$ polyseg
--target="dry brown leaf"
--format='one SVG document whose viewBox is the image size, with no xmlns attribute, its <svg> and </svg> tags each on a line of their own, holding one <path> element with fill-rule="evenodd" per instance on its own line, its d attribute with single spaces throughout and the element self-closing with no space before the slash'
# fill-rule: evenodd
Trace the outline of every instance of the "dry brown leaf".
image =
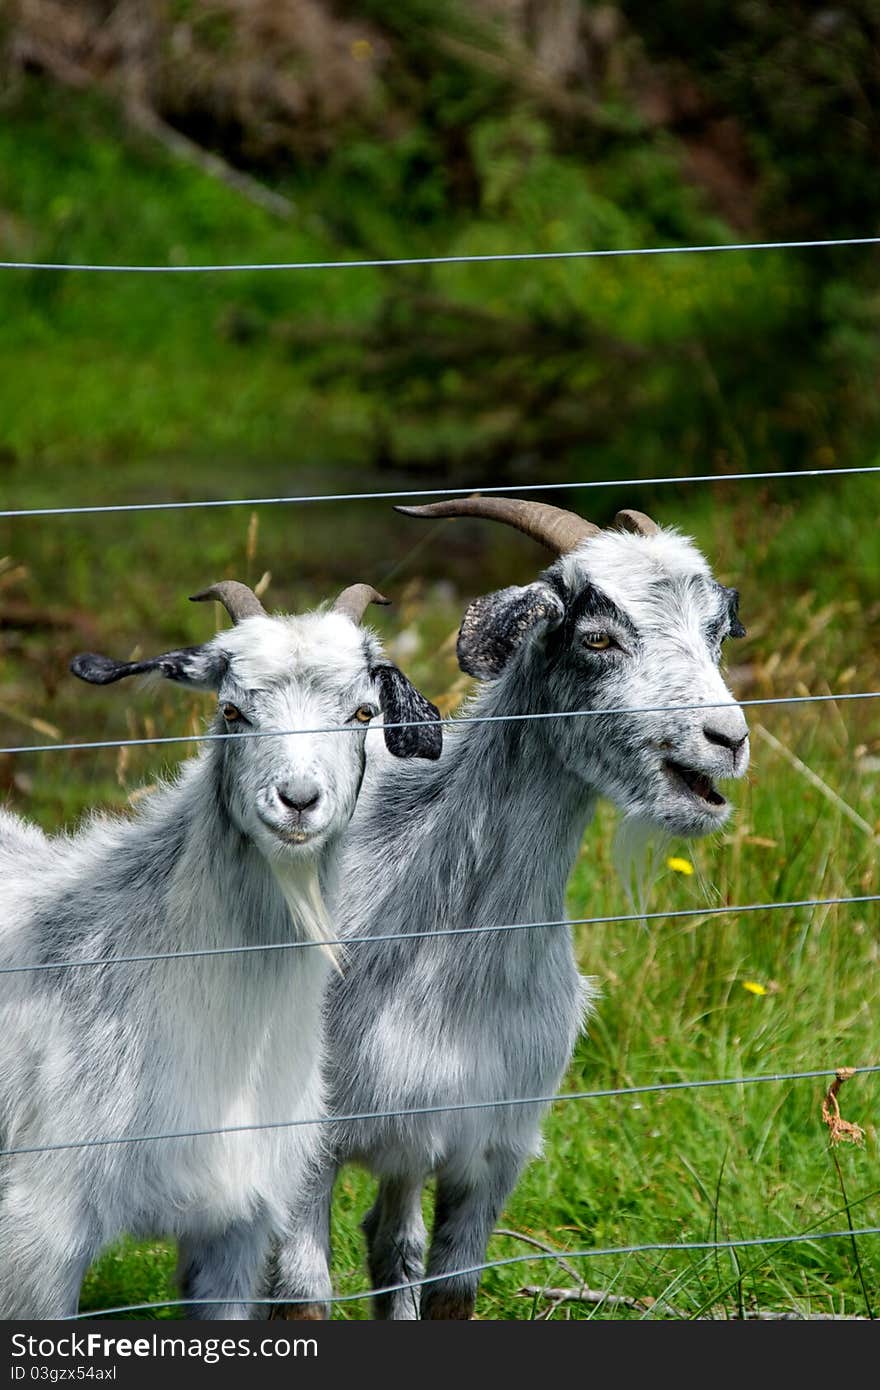
<svg viewBox="0 0 880 1390">
<path fill-rule="evenodd" d="M 842 1085 L 855 1074 L 855 1069 L 845 1067 L 837 1069 L 835 1077 L 823 1099 L 822 1106 L 822 1120 L 828 1126 L 830 1145 L 835 1146 L 842 1141 L 860 1145 L 864 1143 L 864 1130 L 857 1124 L 845 1120 L 841 1116 L 837 1097 Z"/>
</svg>

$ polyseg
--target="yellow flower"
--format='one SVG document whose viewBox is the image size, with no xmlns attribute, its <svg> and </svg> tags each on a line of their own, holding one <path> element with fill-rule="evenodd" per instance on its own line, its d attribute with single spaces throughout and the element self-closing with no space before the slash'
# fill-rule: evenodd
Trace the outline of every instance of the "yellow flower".
<svg viewBox="0 0 880 1390">
<path fill-rule="evenodd" d="M 667 859 L 667 868 L 684 875 L 689 876 L 694 875 L 694 866 L 687 860 L 680 857 L 671 857 Z"/>
<path fill-rule="evenodd" d="M 350 46 L 350 52 L 357 62 L 365 62 L 373 55 L 373 45 L 369 40 L 362 38 L 358 38 L 353 41 Z"/>
<path fill-rule="evenodd" d="M 743 988 L 752 994 L 758 996 L 763 996 L 768 993 L 767 988 L 758 982 L 754 981 L 743 981 Z"/>
</svg>

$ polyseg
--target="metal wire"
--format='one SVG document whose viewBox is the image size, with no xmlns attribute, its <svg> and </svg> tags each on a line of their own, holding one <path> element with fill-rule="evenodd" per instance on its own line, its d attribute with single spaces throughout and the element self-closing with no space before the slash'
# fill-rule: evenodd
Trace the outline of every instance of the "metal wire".
<svg viewBox="0 0 880 1390">
<path fill-rule="evenodd" d="M 704 907 L 661 912 L 636 913 L 507 924 L 496 924 L 319 940 L 301 940 L 208 948 L 125 956 L 62 960 L 0 967 L 0 975 L 148 963 L 170 960 L 202 958 L 319 947 L 343 947 L 427 938 L 437 938 L 577 926 L 664 920 L 695 916 L 709 917 L 727 914 L 826 906 L 846 906 L 880 901 L 880 893 L 848 897 L 818 898 L 714 907 Z"/>
<path fill-rule="evenodd" d="M 412 266 L 556 261 L 672 255 L 793 249 L 814 249 L 850 246 L 866 246 L 880 244 L 880 236 L 865 237 L 673 246 L 561 251 L 479 254 L 323 261 L 185 265 L 118 265 L 56 262 L 0 261 L 0 269 L 11 269 L 113 273 L 174 274 L 320 270 L 335 269 L 394 268 Z"/>
<path fill-rule="evenodd" d="M 704 1080 L 690 1080 L 616 1088 L 474 1102 L 465 1102 L 390 1110 L 381 1112 L 363 1112 L 340 1115 L 326 1115 L 293 1120 L 223 1126 L 141 1135 L 100 1137 L 91 1139 L 21 1147 L 0 1150 L 0 1158 L 96 1147 L 187 1139 L 227 1134 L 295 1128 L 304 1126 L 349 1123 L 532 1105 L 545 1105 L 576 1100 L 599 1099 L 681 1090 L 821 1078 L 837 1074 L 834 1070 L 826 1068 L 820 1070 Z M 852 1075 L 880 1073 L 880 1063 L 850 1069 Z"/>
<path fill-rule="evenodd" d="M 729 473 L 648 478 L 610 479 L 537 484 L 497 485 L 451 488 L 263 497 L 57 507 L 0 510 L 0 518 L 59 516 L 106 513 L 120 513 L 187 510 L 205 508 L 246 507 L 317 503 L 455 497 L 475 494 L 495 495 L 608 488 L 627 488 L 679 484 L 805 478 L 879 473 L 880 465 L 803 470 Z"/>
<path fill-rule="evenodd" d="M 385 1287 L 326 1297 L 269 1298 L 195 1298 L 160 1300 L 155 1302 L 124 1305 L 78 1313 L 62 1320 L 84 1320 L 153 1309 L 185 1306 L 234 1305 L 275 1306 L 294 1302 L 304 1304 L 336 1304 L 416 1289 L 439 1282 L 483 1273 L 490 1270 L 537 1262 L 595 1258 L 609 1258 L 659 1252 L 682 1253 L 750 1248 L 781 1244 L 785 1245 L 829 1239 L 854 1238 L 880 1234 L 880 1226 L 866 1227 L 825 1232 L 821 1231 L 713 1241 L 677 1242 L 650 1242 L 630 1246 L 535 1252 L 488 1261 L 464 1268 Z"/>
<path fill-rule="evenodd" d="M 214 733 L 156 737 L 0 747 L 0 755 L 26 754 L 49 751 L 54 752 L 221 741 L 229 739 L 291 737 L 297 735 L 319 735 L 333 733 L 363 733 L 363 725 L 347 725 L 290 730 L 244 730 L 236 732 Z M 457 716 L 427 720 L 394 721 L 375 725 L 375 730 L 434 726 L 456 728 L 464 725 L 538 721 L 556 719 L 695 711 L 731 707 L 731 701 L 644 707 L 621 707 L 481 716 Z M 741 707 L 749 707 L 878 699 L 880 691 L 867 691 L 816 695 L 745 699 L 734 702 Z"/>
</svg>

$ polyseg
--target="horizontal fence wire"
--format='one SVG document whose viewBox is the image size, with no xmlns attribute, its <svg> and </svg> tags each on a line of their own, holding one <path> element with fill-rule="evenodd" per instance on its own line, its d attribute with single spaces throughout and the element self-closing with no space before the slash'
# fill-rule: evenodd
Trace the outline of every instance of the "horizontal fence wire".
<svg viewBox="0 0 880 1390">
<path fill-rule="evenodd" d="M 463 253 L 454 255 L 287 262 L 175 265 L 144 264 L 136 265 L 60 262 L 0 261 L 0 269 L 141 274 L 189 274 L 276 271 L 336 270 L 373 268 L 386 269 L 416 266 L 532 262 L 645 257 L 713 253 L 870 246 L 880 244 L 880 236 L 689 245 L 507 253 Z"/>
<path fill-rule="evenodd" d="M 784 909 L 790 910 L 831 906 L 850 906 L 880 901 L 880 893 L 856 896 L 816 898 L 650 912 L 561 919 L 520 923 L 492 924 L 329 939 L 313 939 L 204 948 L 179 951 L 86 959 L 69 959 L 0 967 L 0 975 L 47 972 L 74 969 L 153 963 L 166 961 L 329 947 L 345 947 L 415 940 L 569 927 L 700 917 L 712 917 L 735 913 L 742 914 Z"/>
<path fill-rule="evenodd" d="M 332 1114 L 291 1120 L 221 1126 L 141 1135 L 110 1136 L 4 1149 L 0 1150 L 0 1158 L 49 1153 L 79 1149 L 188 1139 L 222 1135 L 372 1121 L 535 1105 L 545 1106 L 558 1102 L 615 1098 L 634 1095 L 821 1078 L 837 1075 L 837 1069 L 824 1068 L 817 1070 L 701 1080 L 689 1080 L 524 1097 L 453 1103 L 336 1115 Z M 879 1073 L 880 1063 L 848 1068 L 851 1076 Z"/>
<path fill-rule="evenodd" d="M 491 1270 L 532 1263 L 581 1259 L 622 1257 L 653 1253 L 695 1253 L 793 1244 L 834 1239 L 850 1239 L 880 1234 L 879 1226 L 830 1231 L 800 1232 L 780 1235 L 709 1241 L 679 1242 L 649 1242 L 628 1246 L 536 1252 L 487 1261 L 459 1269 L 402 1283 L 346 1294 L 335 1294 L 328 1297 L 291 1297 L 229 1298 L 194 1298 L 159 1300 L 149 1303 L 129 1304 L 77 1313 L 61 1320 L 84 1320 L 161 1308 L 220 1305 L 275 1306 L 289 1304 L 340 1304 L 422 1288 L 438 1282 L 481 1274 Z"/>
<path fill-rule="evenodd" d="M 482 485 L 467 487 L 239 498 L 207 499 L 145 503 L 105 504 L 0 510 L 0 519 L 91 514 L 172 511 L 212 508 L 247 507 L 338 502 L 389 501 L 481 495 L 497 495 L 610 488 L 627 488 L 681 484 L 826 477 L 880 472 L 880 465 L 820 469 L 782 470 L 714 474 L 571 481 L 562 483 L 503 485 Z"/>
<path fill-rule="evenodd" d="M 373 733 L 388 729 L 422 728 L 435 725 L 454 729 L 463 725 L 542 721 L 556 719 L 681 712 L 730 708 L 735 704 L 740 707 L 769 706 L 879 699 L 880 690 L 816 695 L 775 697 L 643 707 L 619 707 L 495 715 L 455 716 L 435 719 L 399 721 L 376 723 Z M 0 747 L 0 755 L 79 751 L 200 742 L 214 742 L 235 739 L 285 738 L 300 735 L 320 735 L 334 733 L 364 733 L 363 724 L 351 724 L 287 730 L 254 730 L 137 738 Z"/>
</svg>

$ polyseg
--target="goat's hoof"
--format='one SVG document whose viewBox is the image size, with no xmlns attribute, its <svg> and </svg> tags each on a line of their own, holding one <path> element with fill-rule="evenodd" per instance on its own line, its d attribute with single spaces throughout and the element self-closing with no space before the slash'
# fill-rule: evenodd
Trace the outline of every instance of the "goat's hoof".
<svg viewBox="0 0 880 1390">
<path fill-rule="evenodd" d="M 275 1305 L 269 1315 L 269 1320 L 328 1320 L 328 1311 L 326 1304 L 308 1303 L 288 1303 Z"/>
<path fill-rule="evenodd" d="M 435 1298 L 430 1301 L 421 1313 L 422 1319 L 429 1320 L 472 1320 L 474 1312 L 474 1300 L 458 1298 L 450 1295 Z"/>
</svg>

